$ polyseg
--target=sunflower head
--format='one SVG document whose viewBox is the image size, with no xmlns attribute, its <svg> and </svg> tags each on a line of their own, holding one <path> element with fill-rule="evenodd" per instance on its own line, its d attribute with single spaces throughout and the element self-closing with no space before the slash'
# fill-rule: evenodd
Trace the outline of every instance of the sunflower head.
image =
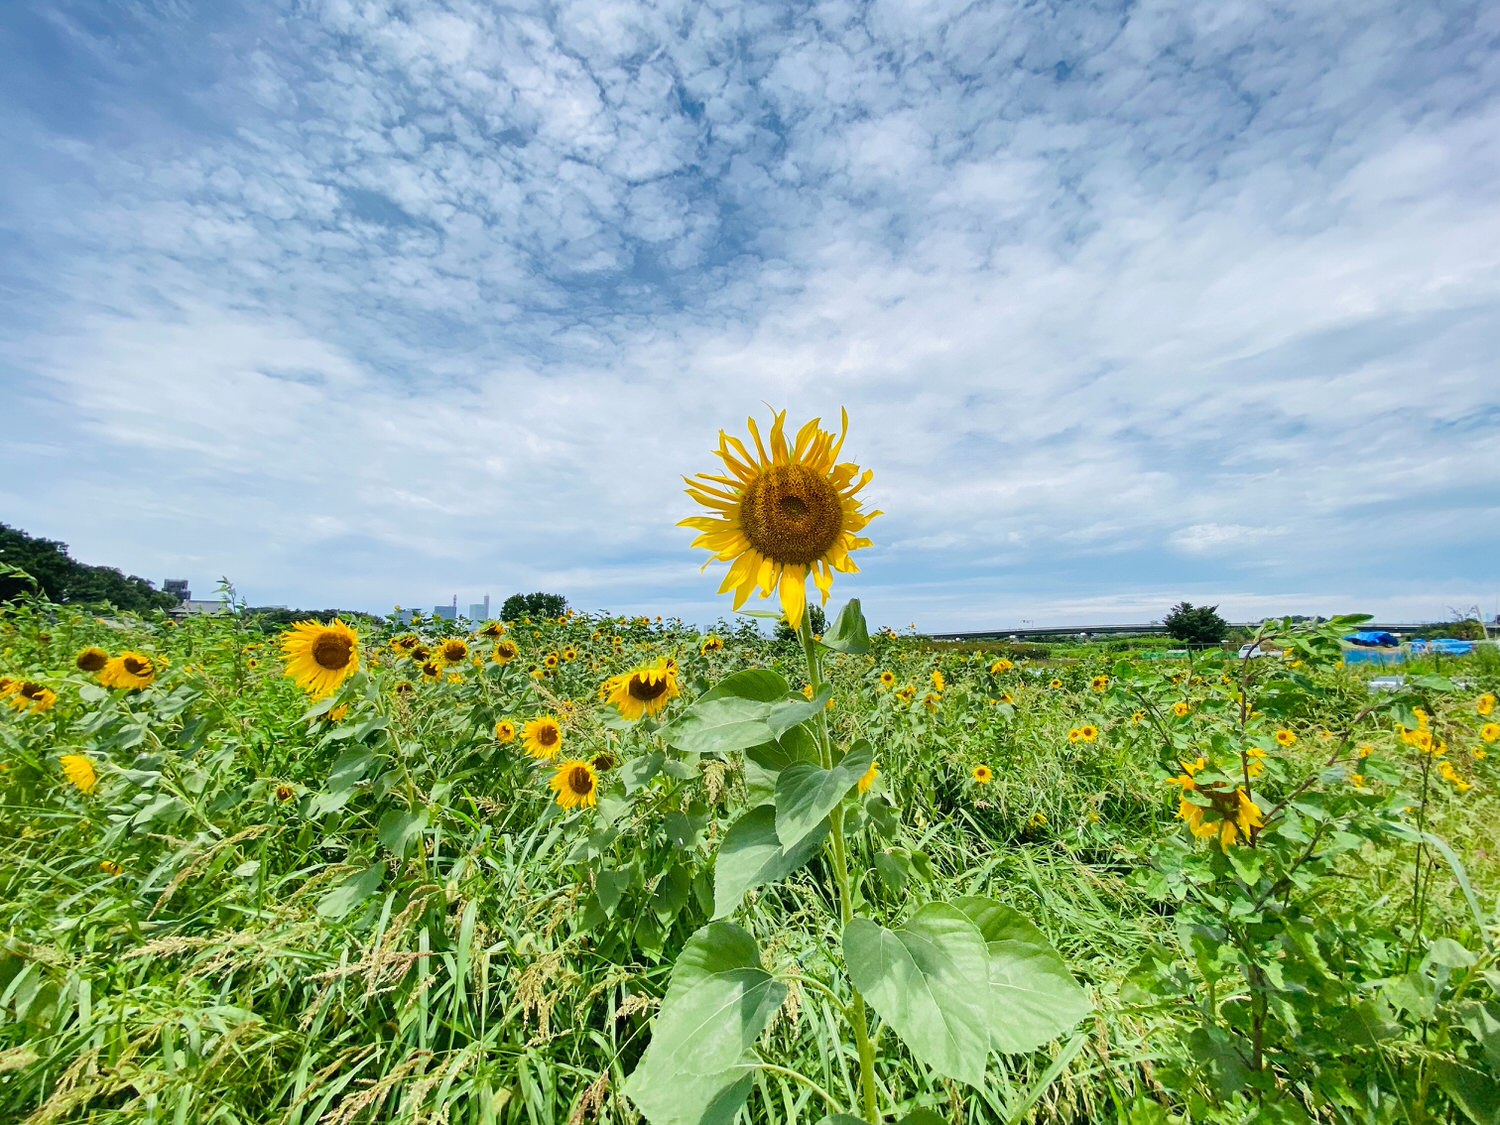
<svg viewBox="0 0 1500 1125">
<path fill-rule="evenodd" d="M 499 621 L 492 621 L 487 623 L 479 630 L 477 635 L 486 638 L 498 638 L 504 635 L 505 631 L 505 625 Z"/>
<path fill-rule="evenodd" d="M 1055 690 L 1062 689 L 1063 684 L 1060 678 L 1053 678 L 1049 683 L 1049 688 Z"/>
<path fill-rule="evenodd" d="M 974 767 L 971 772 L 971 776 L 974 782 L 981 785 L 987 784 L 993 780 L 993 771 L 989 766 L 981 764 Z"/>
<path fill-rule="evenodd" d="M 879 683 L 882 690 L 888 690 L 893 687 L 896 682 L 896 676 L 892 671 L 886 670 L 880 673 L 879 679 Z"/>
<path fill-rule="evenodd" d="M 98 868 L 113 879 L 124 874 L 124 868 L 116 862 L 107 859 L 101 861 Z"/>
<path fill-rule="evenodd" d="M 105 686 L 126 691 L 139 691 L 151 685 L 158 674 L 157 663 L 150 657 L 135 651 L 127 651 L 107 661 L 97 678 Z"/>
<path fill-rule="evenodd" d="M 522 733 L 524 748 L 529 755 L 540 760 L 549 760 L 556 757 L 561 747 L 563 736 L 558 720 L 548 714 L 528 721 L 524 726 Z"/>
<path fill-rule="evenodd" d="M 1186 717 L 1191 711 L 1191 706 L 1187 703 L 1183 701 L 1179 701 L 1173 704 L 1173 713 L 1176 717 L 1181 718 Z"/>
<path fill-rule="evenodd" d="M 548 786 L 556 795 L 556 803 L 563 808 L 569 810 L 580 807 L 594 807 L 597 800 L 597 776 L 594 766 L 588 761 L 573 759 L 559 763 Z"/>
<path fill-rule="evenodd" d="M 11 682 L 5 692 L 9 706 L 20 713 L 41 714 L 51 709 L 56 704 L 57 696 L 52 690 L 39 683 L 29 680 Z"/>
<path fill-rule="evenodd" d="M 1110 678 L 1106 675 L 1100 675 L 1093 678 L 1091 682 L 1091 688 L 1096 692 L 1104 692 L 1108 687 Z"/>
<path fill-rule="evenodd" d="M 318 699 L 330 695 L 359 668 L 358 637 L 352 628 L 336 618 L 326 625 L 315 620 L 299 622 L 282 638 L 281 645 L 286 665 L 286 674 L 302 689 Z"/>
<path fill-rule="evenodd" d="M 999 675 L 1013 670 L 1014 666 L 1013 662 L 1005 658 L 999 658 L 990 666 L 990 672 L 995 675 Z"/>
<path fill-rule="evenodd" d="M 857 784 L 858 793 L 862 795 L 866 794 L 874 784 L 879 775 L 880 771 L 878 762 L 872 762 L 871 766 L 859 780 Z"/>
<path fill-rule="evenodd" d="M 1295 744 L 1297 737 L 1294 732 L 1288 729 L 1281 729 L 1276 732 L 1274 736 L 1276 742 L 1283 747 L 1289 747 Z"/>
<path fill-rule="evenodd" d="M 462 638 L 448 638 L 442 642 L 439 650 L 441 658 L 446 664 L 453 665 L 463 662 L 468 656 L 468 645 Z"/>
<path fill-rule="evenodd" d="M 716 636 L 710 635 L 703 640 L 700 650 L 701 654 L 707 655 L 710 653 L 724 650 L 724 641 L 720 638 Z"/>
<path fill-rule="evenodd" d="M 97 783 L 97 775 L 91 759 L 84 754 L 66 754 L 61 756 L 60 763 L 65 777 L 72 785 L 86 795 L 92 792 Z"/>
<path fill-rule="evenodd" d="M 108 653 L 103 649 L 96 646 L 91 646 L 78 653 L 75 659 L 75 665 L 79 670 L 90 673 L 98 672 L 104 668 L 108 661 Z"/>
<path fill-rule="evenodd" d="M 515 739 L 517 732 L 515 724 L 508 720 L 502 720 L 495 723 L 494 733 L 497 740 L 502 743 L 510 743 Z"/>
<path fill-rule="evenodd" d="M 291 801 L 296 795 L 294 788 L 290 785 L 282 783 L 278 785 L 274 791 L 274 795 L 277 801 L 281 803 L 285 803 Z"/>
<path fill-rule="evenodd" d="M 1098 728 L 1091 724 L 1086 724 L 1079 729 L 1080 740 L 1087 742 L 1092 742 L 1097 739 L 1099 733 Z"/>
<path fill-rule="evenodd" d="M 647 715 L 655 716 L 667 707 L 671 700 L 680 695 L 675 661 L 662 660 L 655 663 L 642 665 L 626 673 L 611 678 L 601 687 L 601 696 L 609 703 L 617 708 L 623 718 L 633 722 Z"/>
<path fill-rule="evenodd" d="M 498 665 L 505 665 L 515 659 L 518 654 L 518 647 L 512 642 L 505 639 L 496 644 L 491 654 L 491 660 Z"/>
<path fill-rule="evenodd" d="M 686 477 L 688 495 L 713 514 L 689 518 L 678 524 L 701 532 L 692 545 L 710 551 L 712 559 L 732 564 L 719 591 L 734 593 L 734 608 L 738 610 L 758 587 L 762 599 L 779 590 L 782 609 L 794 630 L 800 627 L 806 601 L 806 581 L 811 575 L 826 604 L 835 572 L 858 572 L 849 553 L 872 544 L 858 535 L 879 512 L 863 513 L 858 494 L 874 474 L 852 463 L 837 461 L 847 430 L 847 411 L 839 437 L 821 429 L 819 418 L 804 424 L 790 444 L 785 436 L 785 411 L 774 416 L 769 436 L 769 452 L 754 418 L 747 421 L 755 453 L 740 440 L 721 431 L 717 454 L 728 473 Z"/>
<path fill-rule="evenodd" d="M 577 650 L 571 647 L 565 647 L 561 653 L 561 659 L 565 662 L 572 662 L 576 660 L 578 656 Z"/>
</svg>

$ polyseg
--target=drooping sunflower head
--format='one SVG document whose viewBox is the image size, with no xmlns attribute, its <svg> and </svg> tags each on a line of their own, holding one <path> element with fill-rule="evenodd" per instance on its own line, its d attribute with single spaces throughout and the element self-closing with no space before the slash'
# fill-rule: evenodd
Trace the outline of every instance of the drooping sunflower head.
<svg viewBox="0 0 1500 1125">
<path fill-rule="evenodd" d="M 352 628 L 336 618 L 327 624 L 312 620 L 296 623 L 282 639 L 281 646 L 286 664 L 285 675 L 293 679 L 298 686 L 316 698 L 326 697 L 336 691 L 359 667 L 358 636 Z"/>
<path fill-rule="evenodd" d="M 595 769 L 591 762 L 577 759 L 560 762 L 548 786 L 556 795 L 556 803 L 561 807 L 568 810 L 580 807 L 595 807 L 597 799 L 597 777 Z"/>
<path fill-rule="evenodd" d="M 607 773 L 618 767 L 619 761 L 615 755 L 608 751 L 599 751 L 589 762 L 597 773 Z"/>
<path fill-rule="evenodd" d="M 642 665 L 626 673 L 612 677 L 603 685 L 602 691 L 607 702 L 616 707 L 623 718 L 633 722 L 647 715 L 655 716 L 667 707 L 671 700 L 680 695 L 675 662 L 662 660 L 655 663 Z"/>
<path fill-rule="evenodd" d="M 7 702 L 10 707 L 20 712 L 34 714 L 40 714 L 49 710 L 56 704 L 57 696 L 52 690 L 39 683 L 29 680 L 13 682 L 6 690 Z"/>
<path fill-rule="evenodd" d="M 103 669 L 109 660 L 108 653 L 103 649 L 96 646 L 91 646 L 81 651 L 75 658 L 75 665 L 79 670 L 90 673 L 94 673 Z"/>
<path fill-rule="evenodd" d="M 157 674 L 157 664 L 149 657 L 136 651 L 127 651 L 107 661 L 98 678 L 104 686 L 127 691 L 139 691 L 151 685 Z"/>
<path fill-rule="evenodd" d="M 119 863 L 106 859 L 100 861 L 99 868 L 105 874 L 113 878 L 123 875 L 124 869 Z"/>
<path fill-rule="evenodd" d="M 1005 658 L 999 658 L 990 666 L 990 672 L 995 675 L 999 675 L 1013 670 L 1014 666 L 1013 662 Z"/>
<path fill-rule="evenodd" d="M 702 474 L 686 479 L 688 496 L 714 514 L 689 518 L 678 524 L 701 532 L 691 545 L 709 550 L 715 560 L 731 563 L 719 592 L 733 592 L 736 611 L 758 587 L 762 599 L 779 590 L 782 609 L 794 631 L 800 626 L 806 601 L 806 582 L 810 575 L 827 603 L 834 572 L 857 573 L 850 552 L 872 545 L 858 534 L 881 512 L 863 512 L 858 494 L 874 473 L 837 459 L 847 433 L 848 413 L 843 412 L 843 427 L 839 436 L 820 428 L 820 418 L 806 423 L 788 444 L 784 411 L 774 416 L 767 446 L 753 417 L 747 424 L 756 449 L 753 455 L 742 441 L 721 431 L 718 453 L 728 475 Z"/>
<path fill-rule="evenodd" d="M 478 631 L 477 635 L 486 638 L 497 638 L 504 635 L 505 631 L 505 625 L 501 622 L 497 620 L 488 622 Z"/>
<path fill-rule="evenodd" d="M 60 761 L 64 775 L 69 782 L 86 795 L 92 792 L 97 783 L 97 774 L 91 759 L 84 754 L 66 754 L 61 756 Z"/>
<path fill-rule="evenodd" d="M 724 649 L 724 641 L 720 638 L 711 634 L 703 640 L 700 650 L 701 654 L 706 655 L 713 652 L 718 652 Z"/>
<path fill-rule="evenodd" d="M 494 733 L 497 740 L 502 743 L 510 743 L 515 739 L 517 732 L 515 724 L 508 720 L 501 720 L 495 724 Z"/>
<path fill-rule="evenodd" d="M 529 721 L 524 725 L 522 733 L 524 748 L 529 755 L 540 760 L 549 760 L 557 756 L 562 743 L 563 735 L 558 721 L 550 715 L 544 715 Z"/>
<path fill-rule="evenodd" d="M 442 660 L 449 665 L 453 665 L 463 662 L 468 656 L 469 649 L 467 644 L 462 638 L 447 638 L 441 644 L 439 651 Z"/>
<path fill-rule="evenodd" d="M 423 679 L 430 682 L 434 682 L 441 678 L 443 669 L 440 660 L 430 659 L 422 662 L 420 668 Z"/>
</svg>

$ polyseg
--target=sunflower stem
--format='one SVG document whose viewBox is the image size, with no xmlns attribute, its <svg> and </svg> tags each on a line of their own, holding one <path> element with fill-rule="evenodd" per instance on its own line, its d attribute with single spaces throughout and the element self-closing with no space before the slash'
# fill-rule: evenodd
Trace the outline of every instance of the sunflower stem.
<svg viewBox="0 0 1500 1125">
<path fill-rule="evenodd" d="M 860 1084 L 864 1120 L 872 1125 L 879 1123 L 874 1075 L 874 1044 L 870 1037 L 864 1001 L 859 991 L 851 986 L 851 1000 L 846 1010 L 856 1042 L 860 1072 Z M 853 917 L 853 897 L 844 832 L 844 806 L 838 805 L 830 814 L 830 837 L 834 874 L 838 892 L 841 930 L 846 929 Z M 810 615 L 805 608 L 798 628 L 814 698 L 823 685 L 820 654 L 812 633 Z M 825 771 L 833 768 L 832 747 L 825 714 L 820 713 L 814 723 L 821 766 Z"/>
</svg>

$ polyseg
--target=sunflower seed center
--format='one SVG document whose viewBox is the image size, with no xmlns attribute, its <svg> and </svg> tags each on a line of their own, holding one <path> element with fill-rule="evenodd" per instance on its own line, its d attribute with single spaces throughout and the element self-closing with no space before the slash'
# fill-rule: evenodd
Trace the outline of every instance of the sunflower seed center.
<svg viewBox="0 0 1500 1125">
<path fill-rule="evenodd" d="M 353 646 L 347 638 L 332 633 L 319 638 L 312 651 L 313 658 L 320 667 L 332 671 L 342 671 L 349 663 Z"/>
<path fill-rule="evenodd" d="M 806 565 L 824 557 L 843 532 L 843 507 L 837 491 L 828 479 L 803 465 L 772 465 L 747 487 L 740 506 L 739 517 L 746 538 L 759 553 L 777 563 Z"/>
</svg>

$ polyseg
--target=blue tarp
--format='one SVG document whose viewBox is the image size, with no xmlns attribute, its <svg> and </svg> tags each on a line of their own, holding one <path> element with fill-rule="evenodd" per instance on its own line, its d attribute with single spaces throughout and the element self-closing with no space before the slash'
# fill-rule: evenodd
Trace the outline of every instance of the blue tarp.
<svg viewBox="0 0 1500 1125">
<path fill-rule="evenodd" d="M 1440 638 L 1429 641 L 1413 641 L 1410 646 L 1413 653 L 1431 652 L 1436 654 L 1458 656 L 1472 654 L 1475 650 L 1476 642 L 1449 638 Z"/>
<path fill-rule="evenodd" d="M 1374 664 L 1379 665 L 1403 663 L 1406 658 L 1404 653 L 1398 651 L 1390 652 L 1359 649 L 1352 649 L 1344 653 L 1344 664 L 1351 665 Z"/>
<path fill-rule="evenodd" d="M 1356 645 L 1364 647 L 1384 647 L 1395 646 L 1400 643 L 1398 639 L 1394 634 L 1384 631 L 1359 631 L 1345 637 L 1344 640 Z"/>
</svg>

